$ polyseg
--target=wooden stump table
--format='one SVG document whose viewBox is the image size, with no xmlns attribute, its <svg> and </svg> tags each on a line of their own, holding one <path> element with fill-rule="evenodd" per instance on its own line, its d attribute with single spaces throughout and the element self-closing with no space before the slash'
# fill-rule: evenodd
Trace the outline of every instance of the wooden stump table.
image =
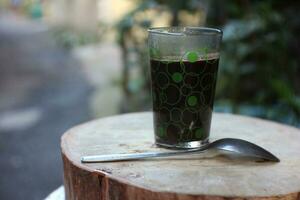
<svg viewBox="0 0 300 200">
<path fill-rule="evenodd" d="M 253 199 L 258 200 L 264 199 L 273 200 L 285 199 L 290 200 L 300 200 L 300 133 L 299 129 L 260 119 L 228 114 L 214 114 L 213 118 L 210 140 L 214 140 L 226 137 L 241 138 L 255 143 L 269 150 L 281 159 L 280 163 L 261 162 L 234 160 L 223 157 L 205 158 L 197 157 L 196 155 L 173 158 L 153 159 L 134 161 L 82 164 L 79 159 L 85 155 L 155 151 L 170 151 L 166 149 L 160 149 L 154 146 L 153 126 L 151 113 L 133 113 L 100 119 L 72 128 L 63 135 L 61 144 L 64 167 L 64 175 L 66 199 L 71 200 L 205 200 Z"/>
</svg>

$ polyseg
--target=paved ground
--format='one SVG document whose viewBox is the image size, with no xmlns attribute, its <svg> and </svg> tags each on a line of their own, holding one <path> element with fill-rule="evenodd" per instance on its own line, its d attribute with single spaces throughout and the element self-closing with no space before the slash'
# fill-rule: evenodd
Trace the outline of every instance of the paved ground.
<svg viewBox="0 0 300 200">
<path fill-rule="evenodd" d="M 68 52 L 56 46 L 44 25 L 20 20 L 12 16 L 0 16 L 0 158 L 0 170 L 1 174 L 0 183 L 0 199 L 7 200 L 15 200 L 22 199 L 39 200 L 62 184 L 62 165 L 60 157 L 59 141 L 62 133 L 73 125 L 90 119 L 89 104 L 89 98 L 93 89 L 82 71 L 81 63 Z"/>
</svg>

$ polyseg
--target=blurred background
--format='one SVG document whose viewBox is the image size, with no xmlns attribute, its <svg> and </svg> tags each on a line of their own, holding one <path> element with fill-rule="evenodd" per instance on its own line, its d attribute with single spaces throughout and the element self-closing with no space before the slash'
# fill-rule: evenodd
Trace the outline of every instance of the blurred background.
<svg viewBox="0 0 300 200">
<path fill-rule="evenodd" d="M 147 39 L 147 28 L 151 26 L 206 26 L 220 28 L 224 31 L 215 105 L 215 111 L 243 114 L 268 119 L 298 127 L 300 127 L 300 20 L 299 14 L 300 6 L 299 1 L 264 0 L 235 0 L 231 1 L 213 0 L 108 0 L 0 0 L 0 172 L 0 199 L 28 199 L 37 200 L 45 198 L 50 192 L 62 184 L 62 165 L 60 155 L 60 137 L 68 128 L 91 119 L 120 113 L 151 110 L 149 86 Z"/>
</svg>

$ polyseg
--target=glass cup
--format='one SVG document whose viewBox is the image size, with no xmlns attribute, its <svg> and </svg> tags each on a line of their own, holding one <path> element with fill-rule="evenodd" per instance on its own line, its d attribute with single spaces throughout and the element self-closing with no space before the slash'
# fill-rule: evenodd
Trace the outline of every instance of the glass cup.
<svg viewBox="0 0 300 200">
<path fill-rule="evenodd" d="M 222 38 L 222 32 L 218 29 L 198 27 L 165 27 L 161 28 L 150 28 L 148 41 L 150 56 L 151 80 L 153 104 L 155 143 L 160 146 L 174 148 L 197 148 L 204 144 L 208 143 L 209 138 L 214 98 L 218 67 L 220 45 Z"/>
</svg>

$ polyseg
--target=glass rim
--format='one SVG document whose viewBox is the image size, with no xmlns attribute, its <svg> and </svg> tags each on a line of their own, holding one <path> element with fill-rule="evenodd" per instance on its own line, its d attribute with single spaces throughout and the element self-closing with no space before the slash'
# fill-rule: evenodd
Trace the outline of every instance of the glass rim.
<svg viewBox="0 0 300 200">
<path fill-rule="evenodd" d="M 148 32 L 152 34 L 166 35 L 175 36 L 196 36 L 207 35 L 218 36 L 222 36 L 223 34 L 222 30 L 214 28 L 206 27 L 202 27 L 184 26 L 171 26 L 169 27 L 152 27 L 148 28 Z M 192 30 L 194 32 L 184 32 L 188 30 Z M 178 30 L 176 31 L 174 33 L 174 30 Z M 170 31 L 173 30 L 173 32 Z"/>
</svg>

